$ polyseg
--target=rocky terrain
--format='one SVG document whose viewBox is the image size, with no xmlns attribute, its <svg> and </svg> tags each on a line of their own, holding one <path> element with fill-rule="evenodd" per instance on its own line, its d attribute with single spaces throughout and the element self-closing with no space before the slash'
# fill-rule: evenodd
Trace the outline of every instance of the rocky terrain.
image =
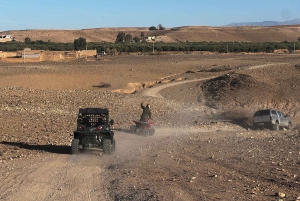
<svg viewBox="0 0 300 201">
<path fill-rule="evenodd" d="M 1 181 L 0 200 L 295 200 L 300 200 L 300 176 L 299 127 L 300 107 L 299 103 L 300 65 L 299 54 L 231 54 L 191 55 L 180 55 L 124 56 L 104 57 L 100 60 L 23 64 L 0 63 L 0 131 L 0 175 Z M 109 156 L 103 155 L 101 150 L 91 149 L 85 153 L 75 156 L 70 154 L 70 144 L 76 123 L 78 109 L 87 107 L 105 107 L 109 109 L 115 122 L 114 128 L 117 142 L 117 152 Z M 260 108 L 277 108 L 293 119 L 293 129 L 276 131 L 268 130 L 252 130 L 251 120 L 254 112 Z M 156 129 L 155 135 L 147 137 L 130 134 L 128 130 L 133 120 L 138 119 L 141 113 L 140 104 L 142 100 L 152 105 L 152 111 Z"/>
</svg>

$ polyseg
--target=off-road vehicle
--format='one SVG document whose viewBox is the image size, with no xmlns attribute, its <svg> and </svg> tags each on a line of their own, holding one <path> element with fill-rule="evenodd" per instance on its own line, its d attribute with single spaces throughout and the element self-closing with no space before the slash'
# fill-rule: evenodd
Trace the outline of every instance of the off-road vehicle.
<svg viewBox="0 0 300 201">
<path fill-rule="evenodd" d="M 259 110 L 256 112 L 255 113 L 253 117 L 253 124 L 254 128 L 259 128 L 268 127 L 273 129 L 274 130 L 278 130 L 281 128 L 291 129 L 292 127 L 292 123 L 290 119 L 280 111 L 273 109 L 265 109 L 263 110 Z"/>
<path fill-rule="evenodd" d="M 142 121 L 140 120 L 138 121 L 134 120 L 132 121 L 136 124 L 135 125 L 131 125 L 130 129 L 130 133 L 136 134 L 144 136 L 150 136 L 154 135 L 155 131 L 154 124 L 154 122 L 149 119 L 146 119 L 146 121 Z"/>
<path fill-rule="evenodd" d="M 108 109 L 98 108 L 80 108 L 79 110 L 77 122 L 77 129 L 73 133 L 73 138 L 71 144 L 71 154 L 77 154 L 86 148 L 99 147 L 97 148 L 103 149 L 103 154 L 111 154 L 111 152 L 115 151 L 116 143 L 114 137 L 114 133 L 111 128 L 114 122 L 113 120 L 109 120 L 109 113 Z"/>
</svg>

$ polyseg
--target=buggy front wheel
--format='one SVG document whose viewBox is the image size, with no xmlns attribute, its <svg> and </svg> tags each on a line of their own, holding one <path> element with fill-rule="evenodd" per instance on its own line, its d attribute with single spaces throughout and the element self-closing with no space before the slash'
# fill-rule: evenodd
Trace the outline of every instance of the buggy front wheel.
<svg viewBox="0 0 300 201">
<path fill-rule="evenodd" d="M 79 152 L 79 139 L 73 139 L 71 143 L 71 154 L 78 154 Z"/>
<path fill-rule="evenodd" d="M 132 125 L 130 128 L 130 133 L 135 134 L 136 133 L 136 129 L 137 129 L 135 125 Z"/>
<path fill-rule="evenodd" d="M 273 130 L 277 130 L 275 131 L 279 130 L 279 124 L 280 123 L 276 122 L 275 123 L 273 126 Z"/>
<path fill-rule="evenodd" d="M 116 143 L 115 139 L 113 139 L 112 147 L 112 151 L 113 153 L 116 149 Z"/>
<path fill-rule="evenodd" d="M 104 139 L 103 142 L 103 153 L 106 155 L 110 155 L 112 151 L 112 144 L 110 139 Z"/>
</svg>

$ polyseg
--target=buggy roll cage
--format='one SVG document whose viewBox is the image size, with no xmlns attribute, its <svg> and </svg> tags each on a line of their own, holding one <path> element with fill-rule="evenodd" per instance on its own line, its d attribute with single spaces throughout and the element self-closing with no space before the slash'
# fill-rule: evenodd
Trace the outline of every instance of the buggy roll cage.
<svg viewBox="0 0 300 201">
<path fill-rule="evenodd" d="M 109 121 L 109 112 L 107 108 L 80 108 L 79 110 L 77 123 L 79 124 L 83 124 L 89 127 L 93 127 L 103 125 L 111 125 L 113 124 L 113 120 Z"/>
</svg>

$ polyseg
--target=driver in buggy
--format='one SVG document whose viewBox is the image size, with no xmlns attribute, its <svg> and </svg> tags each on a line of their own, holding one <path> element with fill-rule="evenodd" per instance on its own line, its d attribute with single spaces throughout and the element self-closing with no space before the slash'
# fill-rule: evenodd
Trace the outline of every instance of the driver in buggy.
<svg viewBox="0 0 300 201">
<path fill-rule="evenodd" d="M 150 104 L 148 104 L 145 106 L 143 105 L 144 101 L 142 101 L 141 106 L 141 107 L 143 110 L 143 112 L 141 116 L 141 121 L 145 122 L 146 121 L 149 119 L 151 119 L 151 117 Z"/>
</svg>

